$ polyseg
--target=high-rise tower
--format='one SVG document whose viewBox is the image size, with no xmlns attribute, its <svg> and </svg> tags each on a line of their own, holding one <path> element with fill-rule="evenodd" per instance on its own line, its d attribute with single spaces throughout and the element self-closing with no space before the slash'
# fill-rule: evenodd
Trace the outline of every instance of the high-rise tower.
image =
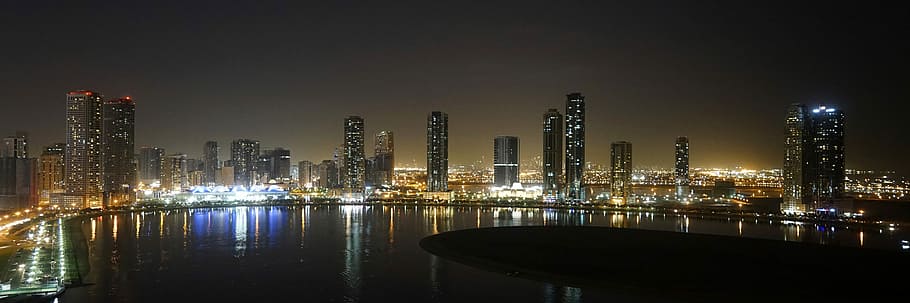
<svg viewBox="0 0 910 303">
<path fill-rule="evenodd" d="M 138 162 L 139 164 L 139 177 L 142 182 L 149 184 L 157 180 L 160 181 L 162 175 L 163 159 L 165 155 L 165 149 L 157 147 L 141 147 L 140 149 Z"/>
<path fill-rule="evenodd" d="M 343 182 L 345 198 L 353 200 L 363 200 L 365 191 L 365 166 L 364 141 L 364 119 L 358 116 L 350 116 L 345 119 L 344 124 L 344 177 Z"/>
<path fill-rule="evenodd" d="M 786 146 L 783 173 L 783 199 L 780 210 L 785 213 L 794 213 L 813 212 L 834 208 L 845 192 L 845 179 L 844 112 L 831 107 L 822 106 L 809 110 L 803 104 L 791 104 L 788 110 L 786 125 Z"/>
<path fill-rule="evenodd" d="M 392 131 L 380 131 L 375 137 L 373 181 L 375 185 L 391 185 L 393 180 L 395 164 L 394 149 L 394 136 Z"/>
<path fill-rule="evenodd" d="M 66 147 L 65 143 L 56 143 L 56 144 L 46 147 L 40 156 L 38 162 L 39 167 L 38 176 L 39 205 L 49 205 L 53 202 L 59 203 L 59 195 L 64 194 L 64 158 Z M 65 205 L 58 205 L 64 208 Z"/>
<path fill-rule="evenodd" d="M 612 142 L 611 149 L 611 199 L 613 204 L 625 204 L 630 202 L 632 174 L 632 143 L 625 141 Z"/>
<path fill-rule="evenodd" d="M 689 141 L 687 137 L 681 136 L 676 138 L 675 147 L 675 175 L 676 195 L 678 200 L 682 200 L 689 195 L 689 187 L 690 183 L 689 178 Z"/>
<path fill-rule="evenodd" d="M 563 145 L 563 117 L 557 109 L 549 109 L 543 116 L 543 141 L 542 164 L 543 190 L 543 194 L 550 199 L 558 198 L 561 188 Z"/>
<path fill-rule="evenodd" d="M 298 162 L 298 185 L 303 188 L 316 187 L 317 185 L 313 183 L 317 178 L 318 175 L 313 162 L 306 160 Z"/>
<path fill-rule="evenodd" d="M 812 194 L 815 209 L 833 207 L 835 202 L 843 197 L 845 190 L 845 162 L 844 139 L 845 135 L 844 126 L 844 113 L 837 109 L 825 106 L 819 106 L 811 111 L 810 115 L 812 123 L 811 128 L 812 156 L 812 162 L 809 168 L 809 175 L 812 181 Z"/>
<path fill-rule="evenodd" d="M 260 142 L 256 140 L 244 139 L 237 139 L 232 142 L 231 151 L 231 159 L 234 169 L 234 185 L 249 187 L 256 184 L 257 168 L 257 163 L 259 159 L 260 151 Z"/>
<path fill-rule="evenodd" d="M 519 138 L 512 136 L 497 136 L 494 140 L 494 186 L 498 187 L 507 186 L 511 187 L 515 183 L 520 183 L 519 172 L 520 174 L 519 159 Z"/>
<path fill-rule="evenodd" d="M 106 101 L 103 106 L 104 113 L 103 118 L 104 122 L 103 129 L 103 186 L 105 206 L 118 206 L 128 204 L 135 200 L 135 192 L 137 185 L 137 170 L 135 162 L 135 104 L 131 97 L 127 96 L 122 98 Z"/>
<path fill-rule="evenodd" d="M 66 124 L 65 180 L 65 200 L 68 207 L 97 208 L 102 206 L 102 148 L 103 102 L 101 94 L 95 92 L 82 90 L 67 93 Z"/>
<path fill-rule="evenodd" d="M 572 93 L 567 95 L 565 119 L 565 146 L 566 150 L 565 155 L 565 184 L 566 188 L 565 195 L 565 200 L 574 202 L 584 201 L 584 189 L 585 143 L 585 105 L 584 96 L 579 93 Z"/>
<path fill-rule="evenodd" d="M 810 128 L 811 122 L 806 105 L 800 104 L 791 104 L 788 109 L 786 124 L 785 155 L 782 173 L 783 182 L 781 211 L 785 213 L 803 213 L 807 211 L 810 197 L 810 180 L 807 167 L 809 162 L 812 149 L 810 145 Z"/>
<path fill-rule="evenodd" d="M 427 192 L 443 192 L 448 191 L 447 183 L 448 155 L 448 117 L 446 113 L 435 111 L 428 114 L 427 125 Z"/>
<path fill-rule="evenodd" d="M 216 180 L 217 170 L 220 166 L 218 155 L 218 143 L 215 141 L 206 141 L 203 147 L 203 183 L 206 185 L 211 186 L 216 184 Z"/>
</svg>

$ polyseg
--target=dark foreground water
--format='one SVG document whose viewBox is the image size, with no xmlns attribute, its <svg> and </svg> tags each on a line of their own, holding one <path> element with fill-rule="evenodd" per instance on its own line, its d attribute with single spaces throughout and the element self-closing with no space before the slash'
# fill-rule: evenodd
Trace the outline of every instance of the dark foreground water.
<svg viewBox="0 0 910 303">
<path fill-rule="evenodd" d="M 899 250 L 901 240 L 910 239 L 904 230 L 884 227 L 832 226 L 773 221 L 763 218 L 735 218 L 647 213 L 476 207 L 356 206 L 327 206 L 218 208 L 108 215 L 87 218 L 71 223 L 84 232 L 89 269 L 83 280 L 91 285 L 66 290 L 59 302 L 607 302 L 638 302 L 647 300 L 642 297 L 614 294 L 606 290 L 570 288 L 483 271 L 436 257 L 422 250 L 417 243 L 425 236 L 451 230 L 480 227 L 530 225 L 591 225 L 727 235 L 880 249 Z M 739 274 L 731 267 L 731 279 Z"/>
</svg>

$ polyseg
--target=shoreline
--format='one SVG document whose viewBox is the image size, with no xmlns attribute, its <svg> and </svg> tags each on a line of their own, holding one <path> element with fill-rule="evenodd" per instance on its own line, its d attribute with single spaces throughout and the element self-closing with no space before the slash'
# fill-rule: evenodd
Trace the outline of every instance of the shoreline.
<svg viewBox="0 0 910 303">
<path fill-rule="evenodd" d="M 783 224 L 787 221 L 808 224 L 826 224 L 841 227 L 847 226 L 880 227 L 897 226 L 910 223 L 906 221 L 892 221 L 796 216 L 790 216 L 781 214 L 745 211 L 734 212 L 727 209 L 681 208 L 637 205 L 620 207 L 600 204 L 551 204 L 531 203 L 511 204 L 484 202 L 435 202 L 413 201 L 371 201 L 359 203 L 349 202 L 341 202 L 336 200 L 326 201 L 305 201 L 289 199 L 282 200 L 251 202 L 245 202 L 233 204 L 223 203 L 195 203 L 191 205 L 179 204 L 143 204 L 83 212 L 74 217 L 119 213 L 128 213 L 138 211 L 153 211 L 191 209 L 222 208 L 269 206 L 284 206 L 288 207 L 303 206 L 331 206 L 335 205 L 374 206 L 474 207 L 487 208 L 513 208 L 545 210 L 549 209 L 595 211 L 618 212 L 653 213 L 672 215 L 694 215 L 706 218 L 715 218 L 722 219 L 729 218 L 775 220 Z"/>
</svg>

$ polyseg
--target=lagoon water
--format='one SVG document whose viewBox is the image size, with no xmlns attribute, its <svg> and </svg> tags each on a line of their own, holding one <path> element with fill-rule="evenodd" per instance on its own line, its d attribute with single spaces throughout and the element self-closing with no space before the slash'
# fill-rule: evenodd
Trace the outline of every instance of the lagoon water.
<svg viewBox="0 0 910 303">
<path fill-rule="evenodd" d="M 87 273 L 82 277 L 87 286 L 68 289 L 59 302 L 607 302 L 645 302 L 643 297 L 616 294 L 602 289 L 581 289 L 528 280 L 480 270 L 433 256 L 420 248 L 418 242 L 425 236 L 452 230 L 481 227 L 543 225 L 588 225 L 699 233 L 879 249 L 898 250 L 901 240 L 910 238 L 904 230 L 873 226 L 837 226 L 775 221 L 766 218 L 681 215 L 676 214 L 495 207 L 315 205 L 187 209 L 113 214 L 74 219 L 71 226 L 84 234 Z M 731 278 L 739 274 L 731 270 Z"/>
</svg>

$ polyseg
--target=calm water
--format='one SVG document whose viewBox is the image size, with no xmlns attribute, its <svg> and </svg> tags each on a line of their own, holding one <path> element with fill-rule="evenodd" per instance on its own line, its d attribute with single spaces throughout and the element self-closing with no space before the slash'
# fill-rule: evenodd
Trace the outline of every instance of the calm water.
<svg viewBox="0 0 910 303">
<path fill-rule="evenodd" d="M 614 302 L 642 301 L 632 297 L 620 297 L 603 290 L 569 288 L 482 271 L 438 258 L 423 251 L 417 243 L 425 236 L 445 231 L 478 227 L 529 225 L 593 225 L 714 234 L 897 250 L 900 240 L 908 238 L 903 230 L 848 228 L 774 222 L 764 219 L 710 218 L 667 214 L 467 207 L 363 206 L 301 206 L 297 207 L 248 207 L 184 210 L 97 216 L 76 222 L 85 235 L 90 270 L 83 280 L 94 285 L 67 290 L 59 302 L 206 302 L 213 301 L 248 302 L 252 301 L 309 302 Z"/>
</svg>

